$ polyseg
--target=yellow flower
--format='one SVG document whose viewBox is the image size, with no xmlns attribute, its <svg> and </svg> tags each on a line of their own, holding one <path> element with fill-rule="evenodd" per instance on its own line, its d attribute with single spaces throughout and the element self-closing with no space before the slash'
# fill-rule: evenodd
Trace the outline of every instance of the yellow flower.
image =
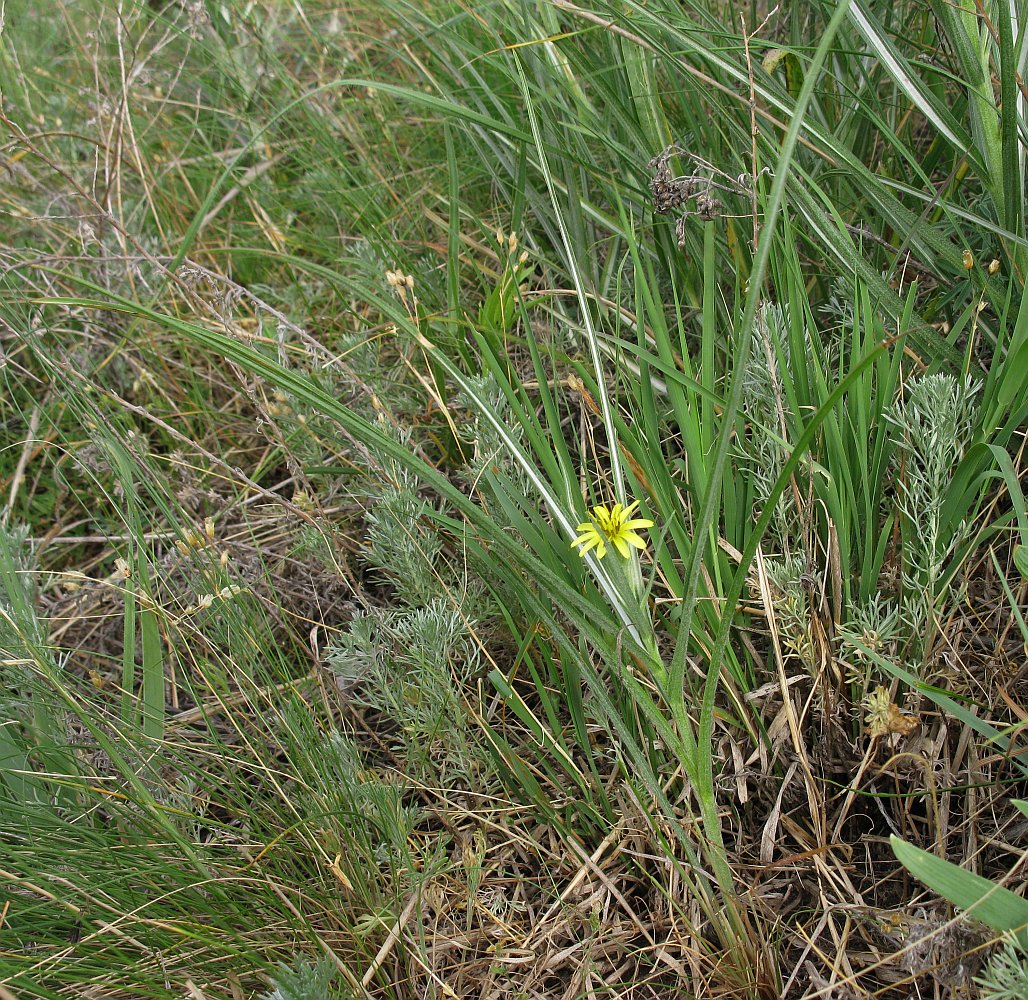
<svg viewBox="0 0 1028 1000">
<path fill-rule="evenodd" d="M 579 548 L 579 555 L 583 557 L 594 548 L 597 557 L 601 559 L 605 556 L 608 544 L 613 545 L 624 559 L 630 556 L 630 546 L 640 550 L 645 548 L 645 542 L 637 533 L 637 529 L 650 528 L 655 524 L 652 520 L 631 517 L 640 502 L 636 501 L 627 506 L 617 503 L 609 509 L 604 505 L 593 507 L 591 520 L 577 525 L 578 536 L 571 545 Z"/>
</svg>

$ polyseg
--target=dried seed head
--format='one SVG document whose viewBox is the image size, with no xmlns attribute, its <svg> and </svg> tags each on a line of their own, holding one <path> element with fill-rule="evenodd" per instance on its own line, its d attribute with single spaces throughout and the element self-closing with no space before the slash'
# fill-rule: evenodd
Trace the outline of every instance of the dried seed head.
<svg viewBox="0 0 1028 1000">
<path fill-rule="evenodd" d="M 686 216 L 682 216 L 677 221 L 675 229 L 676 239 L 679 249 L 684 250 L 686 242 Z"/>
<path fill-rule="evenodd" d="M 963 265 L 966 270 L 971 270 L 974 266 L 974 257 L 969 249 L 963 249 L 962 255 Z"/>
<path fill-rule="evenodd" d="M 719 215 L 722 207 L 722 202 L 708 193 L 704 193 L 697 196 L 696 201 L 696 212 L 699 217 L 705 221 L 711 221 Z"/>
<path fill-rule="evenodd" d="M 673 177 L 666 157 L 663 154 L 650 162 L 655 171 L 650 186 L 654 204 L 654 211 L 658 214 L 667 214 L 682 207 L 691 196 L 694 189 L 694 180 L 686 177 Z"/>
</svg>

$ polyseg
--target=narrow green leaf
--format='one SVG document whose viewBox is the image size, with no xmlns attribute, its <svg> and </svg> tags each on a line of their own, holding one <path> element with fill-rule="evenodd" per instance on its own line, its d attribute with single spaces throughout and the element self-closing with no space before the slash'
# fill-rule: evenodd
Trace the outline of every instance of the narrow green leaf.
<svg viewBox="0 0 1028 1000">
<path fill-rule="evenodd" d="M 969 152 L 971 144 L 970 137 L 962 129 L 946 108 L 940 105 L 918 74 L 914 73 L 910 63 L 897 49 L 863 0 L 853 0 L 850 10 L 850 17 L 900 90 L 917 110 L 954 146 L 963 153 Z"/>
<path fill-rule="evenodd" d="M 131 577 L 125 581 L 124 588 L 123 641 L 121 691 L 121 719 L 128 727 L 135 728 L 139 723 L 139 714 L 134 695 L 136 679 L 137 604 L 135 582 Z"/>
<path fill-rule="evenodd" d="M 157 614 L 149 608 L 143 608 L 139 614 L 142 643 L 142 689 L 143 733 L 148 739 L 161 740 L 164 734 L 165 714 L 165 684 L 163 654 Z"/>
<path fill-rule="evenodd" d="M 1003 887 L 893 836 L 889 840 L 899 861 L 916 877 L 931 889 L 996 932 L 1013 932 L 1022 947 L 1028 948 L 1028 901 Z"/>
<path fill-rule="evenodd" d="M 993 18 L 999 33 L 999 70 L 1001 90 L 1000 101 L 1000 123 L 1002 148 L 1003 220 L 1007 229 L 1019 236 L 1024 234 L 1024 197 L 1023 150 L 1019 136 L 1019 107 L 1015 51 L 1010 9 L 1006 0 L 1001 0 L 993 6 Z M 1024 257 L 1023 253 L 1017 253 L 1015 259 Z"/>
</svg>

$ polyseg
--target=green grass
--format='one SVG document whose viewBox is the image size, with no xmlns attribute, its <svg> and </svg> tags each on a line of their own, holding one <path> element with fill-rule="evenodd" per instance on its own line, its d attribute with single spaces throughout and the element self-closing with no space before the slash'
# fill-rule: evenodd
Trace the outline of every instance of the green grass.
<svg viewBox="0 0 1028 1000">
<path fill-rule="evenodd" d="M 890 836 L 999 882 L 1021 861 L 1025 612 L 1023 454 L 1028 412 L 1024 202 L 1026 34 L 1005 6 L 814 3 L 771 12 L 708 3 L 338 5 L 310 2 L 57 3 L 42 14 L 9 2 L 0 40 L 5 156 L 0 481 L 0 633 L 6 721 L 0 728 L 0 996 L 272 998 L 451 996 L 794 997 L 997 991 L 1017 970 L 985 965 L 994 939 L 906 873 Z M 636 502 L 654 524 L 639 555 L 579 558 L 570 544 L 595 505 Z"/>
</svg>

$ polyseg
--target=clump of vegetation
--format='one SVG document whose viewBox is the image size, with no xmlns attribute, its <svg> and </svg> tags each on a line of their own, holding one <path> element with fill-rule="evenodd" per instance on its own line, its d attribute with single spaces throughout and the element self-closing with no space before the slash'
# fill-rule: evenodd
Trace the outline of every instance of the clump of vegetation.
<svg viewBox="0 0 1028 1000">
<path fill-rule="evenodd" d="M 1023 861 L 1028 539 L 1023 464 L 1028 419 L 1023 40 L 1009 5 L 818 3 L 742 11 L 725 3 L 410 5 L 388 0 L 347 10 L 326 2 L 9 3 L 0 22 L 0 88 L 5 138 L 0 499 L 0 873 L 0 993 L 39 997 L 249 997 L 560 996 L 793 998 L 927 995 L 1003 998 L 1023 993 L 1025 915 L 1014 877 Z"/>
</svg>

